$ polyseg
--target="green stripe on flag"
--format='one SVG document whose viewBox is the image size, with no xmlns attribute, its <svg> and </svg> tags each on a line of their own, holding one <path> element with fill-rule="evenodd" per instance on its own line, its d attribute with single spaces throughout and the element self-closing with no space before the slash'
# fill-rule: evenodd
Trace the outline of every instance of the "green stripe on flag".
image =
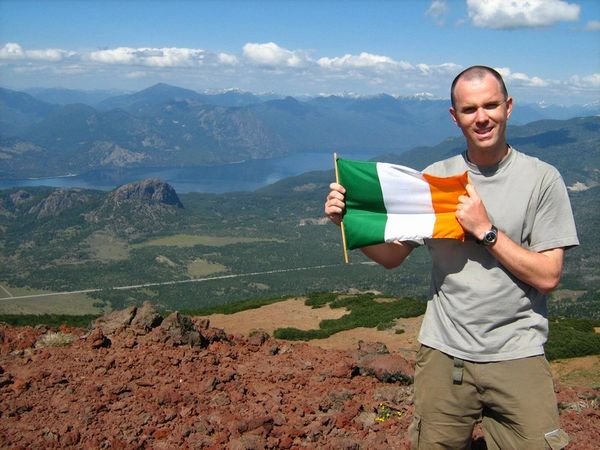
<svg viewBox="0 0 600 450">
<path fill-rule="evenodd" d="M 387 214 L 375 162 L 368 162 L 337 159 L 339 182 L 346 190 L 346 212 L 343 219 L 347 248 L 352 249 L 384 242 L 385 238 L 385 228 L 387 220 Z"/>
</svg>

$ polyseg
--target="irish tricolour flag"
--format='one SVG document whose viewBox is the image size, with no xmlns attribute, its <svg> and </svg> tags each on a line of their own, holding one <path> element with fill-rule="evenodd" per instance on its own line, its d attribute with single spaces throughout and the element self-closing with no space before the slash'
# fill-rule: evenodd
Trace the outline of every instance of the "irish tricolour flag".
<svg viewBox="0 0 600 450">
<path fill-rule="evenodd" d="M 455 214 L 459 196 L 467 193 L 465 187 L 468 181 L 466 172 L 458 176 L 444 178 L 428 175 L 407 167 L 385 163 L 356 161 L 337 158 L 336 170 L 338 181 L 346 190 L 346 212 L 343 218 L 343 229 L 347 249 L 353 249 L 374 244 L 399 240 L 413 240 L 429 238 L 450 238 L 464 240 L 464 231 L 456 219 Z"/>
</svg>

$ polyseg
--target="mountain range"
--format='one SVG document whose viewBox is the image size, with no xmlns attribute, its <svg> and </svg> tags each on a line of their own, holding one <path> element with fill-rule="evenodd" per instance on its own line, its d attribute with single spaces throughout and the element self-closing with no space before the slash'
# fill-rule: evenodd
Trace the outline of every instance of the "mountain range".
<svg viewBox="0 0 600 450">
<path fill-rule="evenodd" d="M 0 178 L 52 176 L 106 169 L 150 167 L 175 167 L 220 164 L 252 159 L 264 159 L 305 152 L 348 152 L 369 150 L 373 152 L 400 154 L 419 145 L 434 145 L 446 138 L 459 136 L 459 132 L 448 116 L 448 102 L 444 100 L 395 97 L 384 94 L 370 97 L 330 96 L 299 98 L 231 91 L 213 94 L 205 94 L 165 84 L 158 84 L 138 92 L 116 95 L 107 91 L 32 90 L 27 93 L 0 88 Z M 511 123 L 520 124 L 542 119 L 562 119 L 600 114 L 600 105 L 564 107 L 517 104 Z"/>
</svg>

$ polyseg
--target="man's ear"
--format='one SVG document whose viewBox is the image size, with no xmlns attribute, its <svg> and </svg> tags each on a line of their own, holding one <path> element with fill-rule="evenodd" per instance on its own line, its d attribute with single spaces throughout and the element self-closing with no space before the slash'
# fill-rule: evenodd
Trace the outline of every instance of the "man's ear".
<svg viewBox="0 0 600 450">
<path fill-rule="evenodd" d="M 456 115 L 456 110 L 452 107 L 450 107 L 449 110 L 450 116 L 451 114 L 452 119 L 457 126 L 458 126 L 458 123 Z"/>
<path fill-rule="evenodd" d="M 508 97 L 506 101 L 507 113 L 507 119 L 510 118 L 513 108 L 513 99 L 512 97 Z"/>
</svg>

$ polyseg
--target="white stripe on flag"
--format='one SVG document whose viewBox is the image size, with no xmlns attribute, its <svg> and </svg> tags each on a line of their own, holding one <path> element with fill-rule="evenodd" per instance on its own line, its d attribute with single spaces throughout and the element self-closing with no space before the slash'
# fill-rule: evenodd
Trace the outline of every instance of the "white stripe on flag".
<svg viewBox="0 0 600 450">
<path fill-rule="evenodd" d="M 403 236 L 407 239 L 418 239 L 424 237 L 429 237 L 433 234 L 436 218 L 432 203 L 431 193 L 429 185 L 420 172 L 407 167 L 383 163 L 377 163 L 377 170 L 384 201 L 388 217 L 385 229 L 385 238 L 386 242 L 393 240 L 398 236 Z"/>
</svg>

